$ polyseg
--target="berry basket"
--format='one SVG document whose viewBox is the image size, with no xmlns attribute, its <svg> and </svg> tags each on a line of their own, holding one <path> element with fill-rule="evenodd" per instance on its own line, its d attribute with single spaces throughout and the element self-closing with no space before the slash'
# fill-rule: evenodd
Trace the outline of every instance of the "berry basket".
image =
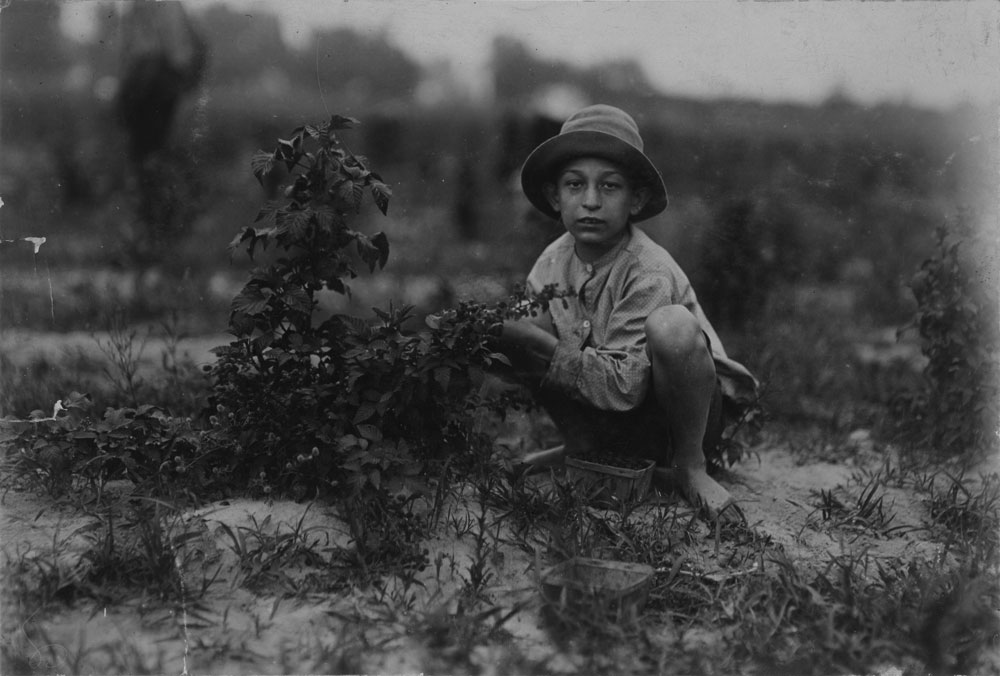
<svg viewBox="0 0 1000 676">
<path fill-rule="evenodd" d="M 541 578 L 542 592 L 547 603 L 560 615 L 571 613 L 584 613 L 590 616 L 600 615 L 613 617 L 619 620 L 635 620 L 646 603 L 649 587 L 654 574 L 653 568 L 648 565 L 581 557 L 575 557 L 554 566 L 543 573 Z"/>
<path fill-rule="evenodd" d="M 655 464 L 653 460 L 636 460 L 637 469 L 609 464 L 590 459 L 567 456 L 564 461 L 569 479 L 588 496 L 595 505 L 610 508 L 622 503 L 638 502 L 644 500 L 650 489 Z"/>
</svg>

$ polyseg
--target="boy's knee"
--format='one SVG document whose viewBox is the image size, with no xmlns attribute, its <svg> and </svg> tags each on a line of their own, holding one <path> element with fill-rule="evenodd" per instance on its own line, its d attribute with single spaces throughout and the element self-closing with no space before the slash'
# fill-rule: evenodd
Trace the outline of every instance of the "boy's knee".
<svg viewBox="0 0 1000 676">
<path fill-rule="evenodd" d="M 650 356 L 662 358 L 687 357 L 700 354 L 709 355 L 707 342 L 700 324 L 696 317 L 682 305 L 671 305 L 656 309 L 647 318 L 645 324 L 645 333 Z"/>
</svg>

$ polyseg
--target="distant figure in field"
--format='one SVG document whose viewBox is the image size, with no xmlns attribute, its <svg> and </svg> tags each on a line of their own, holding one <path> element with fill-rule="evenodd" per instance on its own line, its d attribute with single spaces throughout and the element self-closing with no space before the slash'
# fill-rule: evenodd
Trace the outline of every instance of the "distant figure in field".
<svg viewBox="0 0 1000 676">
<path fill-rule="evenodd" d="M 180 2 L 135 2 L 125 17 L 120 85 L 116 110 L 129 136 L 131 158 L 140 163 L 165 145 L 180 100 L 198 85 L 204 72 L 207 59 L 206 45 L 194 28 Z"/>
<path fill-rule="evenodd" d="M 123 24 L 123 43 L 120 80 L 116 113 L 128 136 L 129 157 L 137 187 L 136 223 L 123 238 L 130 262 L 140 267 L 163 262 L 167 254 L 187 228 L 194 212 L 192 168 L 175 161 L 165 152 L 179 104 L 201 81 L 207 61 L 206 44 L 194 27 L 180 2 L 161 2 L 141 1 L 130 5 Z"/>
</svg>

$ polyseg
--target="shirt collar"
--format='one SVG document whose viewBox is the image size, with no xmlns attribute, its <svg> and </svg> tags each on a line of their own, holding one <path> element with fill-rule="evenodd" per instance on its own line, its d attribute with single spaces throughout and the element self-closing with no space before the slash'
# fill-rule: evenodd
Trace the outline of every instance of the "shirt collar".
<svg viewBox="0 0 1000 676">
<path fill-rule="evenodd" d="M 629 243 L 633 237 L 632 225 L 628 224 L 624 234 L 620 241 L 610 250 L 597 259 L 588 264 L 582 261 L 576 254 L 574 248 L 574 257 L 581 265 L 588 266 L 595 270 L 610 264 Z"/>
</svg>

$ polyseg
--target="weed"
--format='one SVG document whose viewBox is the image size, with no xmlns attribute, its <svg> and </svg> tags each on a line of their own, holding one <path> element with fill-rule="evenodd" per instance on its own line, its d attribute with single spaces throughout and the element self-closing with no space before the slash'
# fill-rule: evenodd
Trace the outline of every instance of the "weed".
<svg viewBox="0 0 1000 676">
<path fill-rule="evenodd" d="M 108 320 L 108 339 L 95 339 L 100 350 L 110 362 L 110 367 L 105 369 L 105 374 L 116 390 L 132 406 L 139 406 L 137 393 L 143 382 L 138 373 L 139 364 L 149 339 L 148 333 L 140 339 L 138 328 L 129 327 L 120 308 L 117 308 L 110 313 Z"/>
<path fill-rule="evenodd" d="M 516 537 L 523 538 L 549 519 L 558 517 L 553 514 L 556 498 L 553 488 L 556 477 L 552 473 L 542 481 L 531 480 L 522 470 L 505 467 L 491 467 L 492 471 L 498 472 L 499 479 L 491 483 L 489 496 L 490 504 L 499 510 L 498 519 L 502 519 L 512 527 Z"/>
<path fill-rule="evenodd" d="M 928 490 L 929 496 L 924 502 L 930 518 L 930 525 L 946 536 L 949 543 L 957 542 L 963 550 L 981 550 L 996 552 L 1000 546 L 1000 476 L 993 474 L 982 477 L 977 491 L 973 492 L 967 485 L 963 475 L 954 476 L 946 472 L 942 472 L 949 482 L 945 490 L 938 490 L 932 481 Z"/>
<path fill-rule="evenodd" d="M 813 494 L 816 499 L 815 507 L 820 511 L 823 521 L 830 521 L 834 527 L 871 532 L 886 536 L 907 526 L 891 526 L 896 517 L 891 506 L 884 505 L 884 495 L 878 493 L 884 481 L 880 474 L 875 474 L 863 487 L 860 493 L 853 501 L 846 504 L 836 495 L 836 489 L 821 489 Z"/>
<path fill-rule="evenodd" d="M 160 331 L 164 341 L 160 356 L 160 377 L 149 381 L 143 391 L 146 402 L 168 411 L 175 416 L 183 416 L 203 413 L 206 408 L 211 384 L 206 373 L 195 364 L 191 357 L 182 353 L 181 344 L 188 336 L 182 327 L 178 311 L 173 307 L 167 317 L 159 323 Z"/>
<path fill-rule="evenodd" d="M 479 478 L 477 488 L 478 508 L 471 531 L 474 543 L 474 551 L 473 556 L 463 576 L 464 586 L 463 592 L 466 598 L 473 601 L 485 598 L 485 590 L 495 576 L 494 572 L 490 569 L 488 545 L 491 539 L 494 553 L 497 540 L 496 534 L 490 537 L 488 518 L 490 514 L 489 509 L 489 502 L 492 491 L 492 486 L 495 481 L 489 473 L 485 473 Z"/>
<path fill-rule="evenodd" d="M 602 515 L 589 509 L 587 497 L 579 491 L 576 484 L 566 479 L 557 478 L 552 484 L 554 501 L 553 508 L 542 527 L 547 536 L 546 551 L 555 562 L 578 556 L 600 558 L 607 543 L 608 527 Z M 601 490 L 600 485 L 594 490 Z"/>
<path fill-rule="evenodd" d="M 72 551 L 69 545 L 72 535 L 60 540 L 58 530 L 53 536 L 51 547 L 43 551 L 33 551 L 31 547 L 18 545 L 14 552 L 5 552 L 3 592 L 4 596 L 5 616 L 20 618 L 27 618 L 46 611 L 52 604 L 70 599 L 74 587 L 84 572 L 79 564 L 66 565 L 71 559 Z"/>
<path fill-rule="evenodd" d="M 110 510 L 95 521 L 63 537 L 55 533 L 50 549 L 34 551 L 27 547 L 20 548 L 6 559 L 4 574 L 4 623 L 19 622 L 26 644 L 35 648 L 29 656 L 21 648 L 8 658 L 45 662 L 34 665 L 42 672 L 150 673 L 156 669 L 126 643 L 89 645 L 81 638 L 78 650 L 51 652 L 38 647 L 55 645 L 45 641 L 40 619 L 58 607 L 73 606 L 82 601 L 92 602 L 94 610 L 116 604 L 136 604 L 143 613 L 149 608 L 165 608 L 161 620 L 170 622 L 177 631 L 186 631 L 189 626 L 208 626 L 206 607 L 200 602 L 219 574 L 211 575 L 204 567 L 204 558 L 196 545 L 202 534 L 199 528 L 186 527 L 171 506 L 157 501 L 142 500 L 120 519 Z"/>
<path fill-rule="evenodd" d="M 647 607 L 653 611 L 667 612 L 671 618 L 682 626 L 691 626 L 700 622 L 703 615 L 711 608 L 713 593 L 708 582 L 699 576 L 686 574 L 685 568 L 688 564 L 688 558 L 682 554 L 676 554 L 660 561 L 669 565 L 657 569 L 657 574 L 650 589 Z"/>
<path fill-rule="evenodd" d="M 138 591 L 141 596 L 151 596 L 160 601 L 184 603 L 201 599 L 219 574 L 201 576 L 195 588 L 185 583 L 185 572 L 193 568 L 201 569 L 202 555 L 195 545 L 203 535 L 201 528 L 186 525 L 174 507 L 159 500 L 143 498 L 136 502 L 118 525 L 111 509 L 90 530 L 92 546 L 83 554 L 88 574 L 76 590 L 76 594 L 112 602 L 121 602 Z"/>
<path fill-rule="evenodd" d="M 429 563 L 429 551 L 420 546 L 427 533 L 425 522 L 413 509 L 414 497 L 382 495 L 377 499 L 368 500 L 350 499 L 342 501 L 341 510 L 347 519 L 355 549 L 347 558 L 361 573 L 363 578 L 370 580 L 392 571 L 423 570 Z"/>
<path fill-rule="evenodd" d="M 237 556 L 241 575 L 232 583 L 254 590 L 277 584 L 293 590 L 298 586 L 287 573 L 292 566 L 323 566 L 327 562 L 317 550 L 321 543 L 317 540 L 310 539 L 310 534 L 316 527 L 308 528 L 304 525 L 311 503 L 303 512 L 298 521 L 287 531 L 272 526 L 270 514 L 259 522 L 251 515 L 252 526 L 237 526 L 235 530 L 221 522 L 219 527 L 229 539 L 228 546 Z"/>
<path fill-rule="evenodd" d="M 509 636 L 503 628 L 508 621 L 523 610 L 523 606 L 517 603 L 511 608 L 495 605 L 482 609 L 475 603 L 468 605 L 435 595 L 427 601 L 424 609 L 410 615 L 406 622 L 407 634 L 432 651 L 436 659 L 441 661 L 449 671 L 457 668 L 468 669 L 478 646 L 498 641 L 506 642 Z"/>
</svg>

